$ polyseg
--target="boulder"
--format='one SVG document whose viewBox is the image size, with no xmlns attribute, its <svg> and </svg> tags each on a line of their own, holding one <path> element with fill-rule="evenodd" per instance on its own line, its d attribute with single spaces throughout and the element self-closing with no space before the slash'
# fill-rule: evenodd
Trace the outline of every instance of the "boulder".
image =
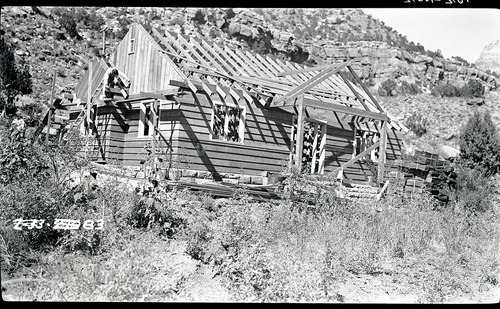
<svg viewBox="0 0 500 309">
<path fill-rule="evenodd" d="M 240 30 L 240 34 L 243 35 L 248 36 L 252 36 L 252 28 L 248 26 L 241 24 L 240 27 L 241 27 Z"/>
<path fill-rule="evenodd" d="M 447 145 L 442 145 L 439 150 L 439 154 L 445 159 L 454 158 L 454 157 L 458 157 L 460 153 L 460 150 L 457 149 Z"/>
<path fill-rule="evenodd" d="M 432 62 L 433 66 L 437 68 L 443 68 L 443 63 L 440 62 L 434 59 Z"/>
<path fill-rule="evenodd" d="M 414 61 L 417 63 L 428 63 L 432 62 L 433 58 L 429 57 L 430 56 L 420 55 L 416 55 L 418 56 L 414 57 Z"/>
<path fill-rule="evenodd" d="M 388 49 L 382 48 L 377 50 L 377 57 L 382 58 L 391 58 L 391 54 Z"/>
<path fill-rule="evenodd" d="M 240 32 L 241 26 L 239 23 L 231 22 L 229 25 L 228 30 L 229 34 L 233 34 L 238 33 Z"/>
<path fill-rule="evenodd" d="M 413 63 L 415 62 L 413 57 L 409 52 L 405 51 L 403 51 L 402 54 L 403 58 L 408 62 Z"/>
</svg>

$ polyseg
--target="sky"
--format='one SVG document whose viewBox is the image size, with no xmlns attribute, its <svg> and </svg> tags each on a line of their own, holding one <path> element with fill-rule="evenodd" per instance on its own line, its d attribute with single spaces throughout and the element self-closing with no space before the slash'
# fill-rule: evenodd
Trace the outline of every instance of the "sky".
<svg viewBox="0 0 500 309">
<path fill-rule="evenodd" d="M 453 56 L 459 56 L 472 63 L 477 60 L 485 46 L 500 39 L 500 9 L 444 9 L 420 8 L 412 9 L 394 8 L 392 9 L 362 9 L 365 13 L 384 22 L 386 26 L 390 26 L 401 34 L 406 36 L 409 41 L 423 45 L 425 49 L 433 51 L 440 50 L 445 58 L 450 58 Z"/>
</svg>

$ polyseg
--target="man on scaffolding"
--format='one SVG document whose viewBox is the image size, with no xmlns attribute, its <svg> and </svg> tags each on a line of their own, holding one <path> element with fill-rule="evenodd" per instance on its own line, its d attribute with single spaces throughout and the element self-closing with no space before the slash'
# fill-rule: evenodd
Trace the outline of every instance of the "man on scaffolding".
<svg viewBox="0 0 500 309">
<path fill-rule="evenodd" d="M 109 68 L 104 75 L 103 80 L 103 100 L 108 99 L 114 99 L 114 94 L 111 90 L 115 88 L 119 88 L 122 95 L 126 100 L 129 96 L 125 88 L 130 88 L 130 81 L 126 75 L 122 72 L 114 68 Z"/>
</svg>

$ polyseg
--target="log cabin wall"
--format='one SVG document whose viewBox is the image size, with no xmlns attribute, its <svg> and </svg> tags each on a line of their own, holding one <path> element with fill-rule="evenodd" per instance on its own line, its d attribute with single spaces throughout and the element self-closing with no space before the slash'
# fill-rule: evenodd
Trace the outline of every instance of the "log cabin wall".
<svg viewBox="0 0 500 309">
<path fill-rule="evenodd" d="M 293 115 L 277 109 L 264 110 L 258 102 L 247 103 L 240 90 L 234 90 L 243 98 L 236 102 L 229 94 L 224 100 L 216 94 L 214 99 L 203 93 L 192 94 L 191 92 L 177 99 L 180 104 L 181 114 L 179 119 L 178 152 L 178 159 L 183 162 L 182 167 L 191 170 L 205 171 L 214 177 L 224 174 L 240 174 L 252 176 L 261 176 L 263 172 L 280 173 L 288 161 L 290 150 L 290 140 Z M 210 132 L 212 117 L 212 106 L 215 102 L 223 102 L 229 105 L 233 104 L 245 110 L 244 143 L 217 140 L 211 138 Z M 222 87 L 228 94 L 229 88 Z"/>
<path fill-rule="evenodd" d="M 146 100 L 133 103 L 132 108 L 127 114 L 127 118 L 129 126 L 128 131 L 124 136 L 123 142 L 122 159 L 124 165 L 131 166 L 140 166 L 142 161 L 146 160 L 148 157 L 145 147 L 150 148 L 153 137 L 151 136 L 140 137 L 139 132 L 141 117 L 140 104 L 152 102 L 152 100 Z M 181 112 L 178 105 L 171 101 L 162 100 L 160 110 L 158 127 L 163 137 L 158 137 L 157 147 L 163 151 L 171 151 L 174 155 L 173 160 L 177 151 L 178 144 L 179 122 Z"/>
<path fill-rule="evenodd" d="M 97 134 L 90 147 L 96 148 L 96 151 L 91 151 L 86 155 L 89 155 L 98 161 L 105 161 L 111 164 L 122 164 L 123 142 L 128 129 L 125 122 L 127 112 L 125 108 L 117 108 L 106 106 L 97 109 L 97 114 L 95 118 L 95 122 Z M 71 117 L 73 121 L 76 119 L 76 112 Z M 81 155 L 85 155 L 83 148 L 80 152 Z"/>
</svg>

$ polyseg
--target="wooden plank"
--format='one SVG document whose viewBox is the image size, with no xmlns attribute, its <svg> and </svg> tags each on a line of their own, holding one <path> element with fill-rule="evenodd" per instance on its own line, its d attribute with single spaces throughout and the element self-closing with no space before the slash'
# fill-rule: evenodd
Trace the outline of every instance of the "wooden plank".
<svg viewBox="0 0 500 309">
<path fill-rule="evenodd" d="M 297 102 L 298 109 L 297 124 L 297 130 L 295 148 L 296 148 L 295 157 L 296 161 L 295 164 L 299 169 L 301 168 L 302 160 L 303 145 L 304 133 L 305 108 L 304 104 L 304 100 L 303 96 L 299 96 Z"/>
<path fill-rule="evenodd" d="M 379 111 L 383 113 L 384 111 L 377 101 L 373 96 L 369 90 L 366 86 L 361 80 L 350 65 L 347 67 L 355 79 L 372 101 L 375 105 Z"/>
<path fill-rule="evenodd" d="M 386 120 L 388 119 L 387 115 L 371 112 L 366 111 L 359 109 L 349 107 L 336 104 L 312 100 L 305 98 L 304 101 L 305 106 L 307 106 L 321 109 L 326 110 L 339 112 L 351 115 L 366 117 L 373 119 L 380 120 Z"/>
<path fill-rule="evenodd" d="M 309 79 L 305 77 L 304 74 L 298 74 L 296 75 L 286 75 L 286 76 L 289 80 L 292 79 L 295 84 L 298 85 L 299 85 L 307 81 Z M 293 70 L 296 68 L 287 62 L 283 62 L 279 59 L 277 57 L 274 61 L 279 65 L 281 69 L 286 68 L 290 68 L 288 69 Z"/>
<path fill-rule="evenodd" d="M 208 61 L 213 67 L 214 65 L 216 69 L 222 72 L 227 75 L 230 75 L 229 70 L 228 72 L 226 68 L 224 68 L 211 56 L 209 52 L 198 43 L 194 37 L 190 37 L 190 41 L 198 50 Z"/>
<path fill-rule="evenodd" d="M 321 71 L 330 67 L 332 65 L 323 65 L 321 66 L 316 66 L 308 68 L 301 69 L 288 71 L 284 71 L 277 74 L 277 76 L 293 75 L 296 74 L 307 72 L 317 71 Z"/>
<path fill-rule="evenodd" d="M 212 57 L 210 55 L 205 49 L 192 38 L 191 38 L 190 42 L 191 41 L 205 57 L 209 60 L 212 65 L 217 66 L 215 67 L 224 73 L 224 74 L 229 75 L 229 73 L 222 66 L 218 64 L 216 60 Z M 247 99 L 249 103 L 253 102 L 253 100 L 249 94 L 240 86 L 237 87 L 242 90 L 244 98 Z M 231 88 L 230 89 L 230 93 L 236 101 L 239 101 L 240 99 L 239 95 Z M 222 60 L 219 61 L 223 62 Z"/>
<path fill-rule="evenodd" d="M 380 200 L 383 194 L 387 189 L 389 185 L 390 181 L 388 180 L 387 180 L 381 190 L 376 196 L 375 198 L 376 200 Z"/>
<path fill-rule="evenodd" d="M 266 54 L 265 58 L 270 65 L 270 66 L 274 68 L 275 72 L 278 72 L 282 71 L 283 69 L 276 61 L 267 55 Z M 294 87 L 300 84 L 301 82 L 300 83 L 295 80 L 292 76 L 288 75 L 286 75 L 285 78 L 286 78 L 291 82 Z M 276 74 L 278 73 L 274 73 Z"/>
<path fill-rule="evenodd" d="M 172 48 L 167 40 L 160 35 L 158 31 L 154 28 L 152 28 L 154 33 L 157 37 L 169 51 L 170 54 L 171 52 L 175 58 L 175 56 L 181 58 L 182 58 L 175 49 Z M 181 76 L 182 77 L 186 79 L 189 87 L 193 93 L 196 93 L 196 88 L 189 79 L 188 80 L 184 72 L 178 72 Z M 175 40 L 170 34 L 170 36 L 175 44 Z M 162 50 L 160 51 L 164 52 L 166 51 Z M 166 31 L 165 34 L 167 33 Z"/>
<path fill-rule="evenodd" d="M 312 148 L 313 148 L 312 158 L 311 167 L 311 173 L 313 173 L 317 172 L 315 169 L 317 159 L 316 158 L 317 154 L 318 138 L 318 126 L 320 126 L 320 124 L 318 123 L 314 123 L 313 121 L 314 129 L 313 135 L 314 137 L 313 144 Z"/>
<path fill-rule="evenodd" d="M 260 60 L 254 55 L 249 51 L 247 50 L 246 49 L 245 53 L 241 53 L 244 55 L 256 65 L 264 74 L 266 76 L 270 78 L 272 78 L 274 77 L 272 73 L 271 72 L 270 68 L 264 66 Z"/>
<path fill-rule="evenodd" d="M 248 77 L 243 76 L 238 78 L 241 80 L 258 86 L 265 91 L 271 92 L 278 95 L 284 95 L 288 92 L 295 88 L 285 84 L 280 84 L 275 81 L 264 78 L 260 78 Z M 329 99 L 335 100 L 341 103 L 347 104 L 347 99 L 349 98 L 344 98 L 344 95 L 326 90 L 313 88 L 308 90 L 308 94 L 305 96 L 316 99 L 318 95 L 319 96 Z M 356 98 L 353 95 L 352 98 Z"/>
<path fill-rule="evenodd" d="M 176 40 L 170 33 L 169 35 L 169 31 L 165 31 L 165 36 L 168 37 L 176 48 L 178 53 L 183 56 L 191 62 L 192 62 L 199 65 L 199 62 L 194 59 L 186 50 L 182 45 L 184 43 L 188 49 L 191 47 L 184 39 L 181 35 L 177 35 L 178 39 Z M 224 92 L 220 92 L 220 88 L 217 84 L 217 83 L 212 80 L 209 80 L 218 87 L 217 91 L 224 99 L 226 95 Z M 190 51 L 194 52 L 194 56 L 204 61 L 202 57 L 200 56 L 191 48 Z M 185 68 L 189 67 L 183 64 L 182 64 Z M 200 81 L 203 85 L 203 80 L 202 82 L 200 78 Z M 211 91 L 209 94 L 212 95 Z M 206 64 L 206 62 L 202 64 Z M 202 87 L 205 88 L 207 87 Z"/>
<path fill-rule="evenodd" d="M 90 59 L 89 64 L 89 78 L 87 94 L 87 107 L 86 105 L 87 113 L 87 122 L 88 128 L 90 128 L 91 118 L 91 112 L 90 114 L 92 103 L 92 99 L 91 90 L 93 70 L 93 64 L 92 59 Z"/>
<path fill-rule="evenodd" d="M 176 54 L 180 56 L 174 48 L 172 47 L 171 46 L 168 41 L 164 39 L 164 37 L 160 34 L 156 28 L 152 27 L 152 31 L 154 35 L 158 39 L 159 39 L 163 46 L 159 45 L 162 47 L 165 47 L 171 53 Z"/>
<path fill-rule="evenodd" d="M 326 124 L 322 124 L 322 128 L 321 135 L 322 136 L 320 144 L 320 152 L 319 165 L 320 169 L 319 173 L 322 174 L 324 173 L 324 165 L 326 153 L 326 145 L 327 137 L 326 132 L 327 128 L 327 124 L 325 123 Z"/>
<path fill-rule="evenodd" d="M 52 109 L 51 107 L 48 111 L 47 128 L 48 135 L 47 133 L 46 136 L 46 145 L 50 144 L 49 143 L 49 138 L 51 130 L 51 123 L 52 113 Z M 56 72 L 56 71 L 54 68 L 53 75 L 53 79 L 52 84 L 50 101 L 48 102 L 52 103 L 53 101 L 54 94 L 55 90 Z"/>
<path fill-rule="evenodd" d="M 243 62 L 244 63 L 250 66 L 257 74 L 257 76 L 267 76 L 266 72 L 256 63 L 253 60 L 253 59 L 248 56 L 243 52 L 238 49 L 234 49 L 233 52 L 238 55 Z"/>
<path fill-rule="evenodd" d="M 215 43 L 212 43 L 212 47 L 206 42 L 203 39 L 202 44 L 202 45 L 208 49 L 220 63 L 222 65 L 234 76 L 238 76 L 242 74 L 246 74 L 242 67 L 237 64 L 228 54 L 227 52 L 226 52 Z M 234 65 L 234 69 L 229 65 L 227 64 L 228 61 L 233 67 Z M 222 57 L 226 58 L 225 59 L 225 60 L 221 58 Z M 238 73 L 235 71 L 237 69 Z"/>
<path fill-rule="evenodd" d="M 178 37 L 180 48 L 182 48 L 182 43 L 193 55 L 193 56 L 197 58 L 199 62 L 200 62 L 207 67 L 211 68 L 211 65 L 204 59 L 202 55 L 201 55 L 184 39 L 182 35 L 178 35 Z M 220 87 L 218 83 L 213 79 L 209 76 L 206 76 L 207 80 L 216 86 L 216 90 L 223 99 L 225 99 L 227 95 Z M 190 55 L 184 50 L 183 48 L 183 52 L 187 55 Z M 196 61 L 191 56 L 191 60 Z M 207 92 L 210 94 L 211 96 L 211 92 Z M 206 88 L 205 86 L 204 89 Z"/>
<path fill-rule="evenodd" d="M 387 121 L 383 121 L 380 139 L 379 157 L 378 166 L 378 179 L 379 183 L 383 181 L 384 169 L 386 162 L 387 139 Z"/>
<path fill-rule="evenodd" d="M 236 55 L 234 51 L 232 51 L 229 47 L 225 46 L 224 47 L 224 51 L 230 56 L 234 59 L 237 64 L 237 66 L 243 68 L 245 71 L 245 75 L 249 76 L 254 75 L 258 75 L 256 76 L 260 75 L 249 66 L 241 59 Z"/>
<path fill-rule="evenodd" d="M 374 144 L 347 162 L 348 163 L 343 164 L 332 172 L 333 175 L 336 175 L 340 170 L 341 169 L 345 169 L 355 163 L 361 158 L 368 154 L 374 149 L 380 146 L 380 141 L 379 141 Z"/>
<path fill-rule="evenodd" d="M 362 97 L 358 94 L 352 86 L 347 78 L 343 73 L 344 72 L 338 72 L 338 73 L 355 96 L 365 109 L 365 110 L 370 111 L 370 110 L 364 102 Z"/>
<path fill-rule="evenodd" d="M 345 63 L 339 66 L 331 65 L 328 69 L 320 73 L 313 78 L 306 82 L 298 86 L 285 95 L 279 98 L 275 102 L 275 104 L 289 100 L 293 99 L 299 95 L 304 93 L 313 87 L 321 81 L 327 78 L 332 74 L 333 74 L 344 68 L 347 64 Z"/>
</svg>

